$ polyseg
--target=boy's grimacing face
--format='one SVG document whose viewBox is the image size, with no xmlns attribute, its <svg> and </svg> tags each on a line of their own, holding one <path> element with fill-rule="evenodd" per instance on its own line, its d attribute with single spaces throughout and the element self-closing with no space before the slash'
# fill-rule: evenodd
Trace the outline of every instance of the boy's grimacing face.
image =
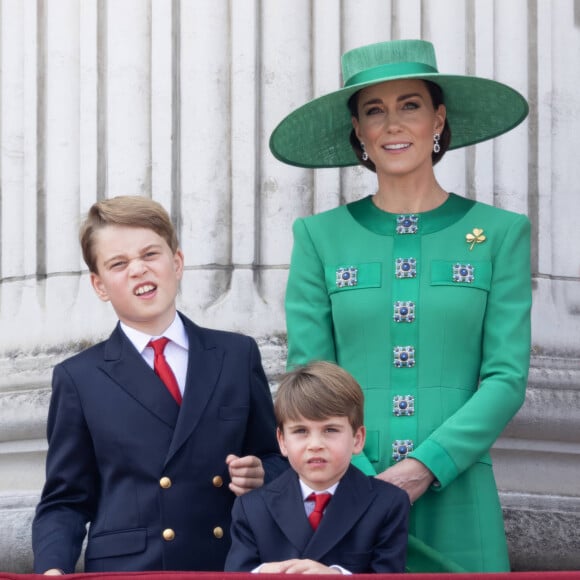
<svg viewBox="0 0 580 580">
<path fill-rule="evenodd" d="M 340 417 L 336 416 L 320 420 L 309 420 L 302 417 L 298 420 L 289 420 L 284 423 L 283 430 L 277 429 L 277 437 L 282 454 L 287 457 L 292 467 L 298 474 L 301 480 L 312 489 L 318 491 L 325 490 L 340 480 L 348 468 L 353 455 L 361 452 L 364 446 L 365 438 L 365 430 L 364 426 L 359 427 L 354 433 L 347 417 Z"/>
<path fill-rule="evenodd" d="M 110 301 L 119 319 L 130 327 L 155 336 L 164 332 L 173 321 L 176 310 L 175 301 L 183 271 L 183 253 L 179 250 L 173 253 L 164 238 L 148 228 L 108 225 L 95 232 L 94 249 L 98 273 L 90 273 L 91 283 L 99 298 L 104 301 Z"/>
</svg>

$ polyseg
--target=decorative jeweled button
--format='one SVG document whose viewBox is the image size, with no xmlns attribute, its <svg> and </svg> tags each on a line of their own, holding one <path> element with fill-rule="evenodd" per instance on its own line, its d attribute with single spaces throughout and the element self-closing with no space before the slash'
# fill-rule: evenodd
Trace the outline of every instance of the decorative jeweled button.
<svg viewBox="0 0 580 580">
<path fill-rule="evenodd" d="M 414 278 L 416 275 L 416 259 L 411 257 L 412 258 L 396 258 L 396 267 L 395 274 L 397 278 Z"/>
<path fill-rule="evenodd" d="M 221 476 L 217 475 L 212 478 L 212 483 L 214 487 L 218 488 L 223 486 L 223 479 Z"/>
<path fill-rule="evenodd" d="M 336 269 L 336 286 L 340 288 L 350 286 L 356 286 L 358 282 L 358 268 L 352 266 L 344 268 L 343 267 Z"/>
<path fill-rule="evenodd" d="M 396 234 L 413 234 L 417 233 L 418 229 L 418 216 L 413 214 L 409 215 L 401 215 L 397 217 L 397 221 Z"/>
<path fill-rule="evenodd" d="M 456 263 L 453 267 L 453 282 L 472 283 L 474 280 L 474 267 L 470 264 L 464 264 Z"/>
<path fill-rule="evenodd" d="M 162 489 L 167 489 L 171 487 L 172 483 L 171 479 L 169 477 L 163 476 L 159 481 L 160 487 L 164 488 Z"/>
<path fill-rule="evenodd" d="M 408 456 L 408 453 L 412 452 L 414 448 L 414 444 L 412 440 L 395 440 L 392 444 L 392 459 L 396 462 L 400 461 L 404 459 Z"/>
<path fill-rule="evenodd" d="M 403 322 L 411 323 L 415 318 L 415 303 L 411 301 L 394 301 L 394 311 L 393 318 L 396 323 Z"/>
<path fill-rule="evenodd" d="M 163 530 L 162 535 L 164 540 L 167 541 L 172 541 L 175 537 L 175 533 L 173 529 L 169 528 Z"/>
<path fill-rule="evenodd" d="M 414 395 L 395 395 L 393 398 L 393 414 L 398 417 L 401 416 L 412 416 L 414 413 Z"/>
<path fill-rule="evenodd" d="M 415 351 L 413 346 L 396 346 L 393 350 L 393 357 L 394 355 L 393 363 L 396 368 L 412 367 L 415 365 Z"/>
</svg>

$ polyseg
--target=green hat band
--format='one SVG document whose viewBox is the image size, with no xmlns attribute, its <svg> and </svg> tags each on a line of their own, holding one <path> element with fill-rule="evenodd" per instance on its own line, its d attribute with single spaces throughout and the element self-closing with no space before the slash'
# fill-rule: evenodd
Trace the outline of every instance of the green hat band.
<svg viewBox="0 0 580 580">
<path fill-rule="evenodd" d="M 413 62 L 407 62 L 405 63 L 396 63 L 377 66 L 360 72 L 349 78 L 344 84 L 345 88 L 351 86 L 369 82 L 379 79 L 388 80 L 388 77 L 403 77 L 408 75 L 435 74 L 438 72 L 436 68 L 423 63 Z"/>
</svg>

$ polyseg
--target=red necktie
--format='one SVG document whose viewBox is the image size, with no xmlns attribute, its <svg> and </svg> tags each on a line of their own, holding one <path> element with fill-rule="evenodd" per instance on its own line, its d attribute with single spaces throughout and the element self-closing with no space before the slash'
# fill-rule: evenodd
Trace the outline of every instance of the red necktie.
<svg viewBox="0 0 580 580">
<path fill-rule="evenodd" d="M 317 494 L 313 493 L 307 497 L 307 500 L 315 502 L 314 510 L 308 517 L 310 523 L 313 529 L 316 530 L 322 518 L 324 509 L 330 500 L 333 494 L 326 492 Z"/>
<path fill-rule="evenodd" d="M 176 378 L 164 355 L 164 349 L 169 340 L 167 337 L 162 337 L 158 339 L 150 341 L 147 346 L 153 348 L 155 356 L 154 359 L 154 371 L 161 379 L 177 403 L 181 406 L 182 398 Z"/>
</svg>

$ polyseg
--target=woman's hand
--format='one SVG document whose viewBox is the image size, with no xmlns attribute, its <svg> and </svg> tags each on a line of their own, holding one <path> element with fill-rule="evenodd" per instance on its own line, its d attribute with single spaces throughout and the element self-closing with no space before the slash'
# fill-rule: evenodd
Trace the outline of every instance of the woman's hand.
<svg viewBox="0 0 580 580">
<path fill-rule="evenodd" d="M 423 495 L 435 479 L 433 474 L 424 464 L 417 460 L 412 458 L 407 458 L 392 466 L 376 476 L 377 478 L 395 485 L 406 491 L 412 504 Z"/>
</svg>

